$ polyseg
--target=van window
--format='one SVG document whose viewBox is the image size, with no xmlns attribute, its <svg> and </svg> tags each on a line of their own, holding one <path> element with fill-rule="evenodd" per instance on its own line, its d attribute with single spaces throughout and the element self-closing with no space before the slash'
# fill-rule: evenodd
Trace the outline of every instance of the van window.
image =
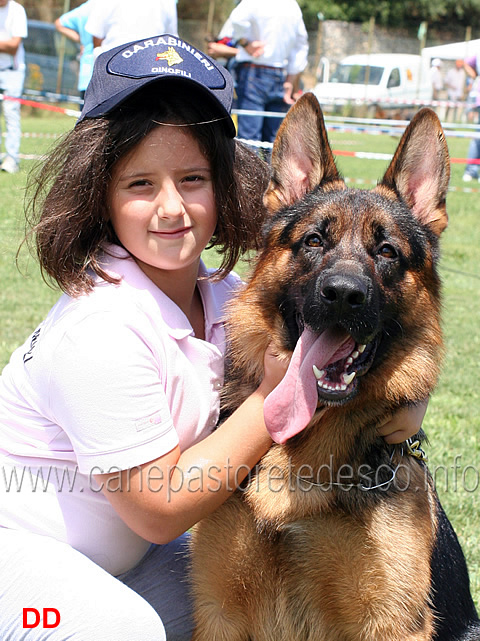
<svg viewBox="0 0 480 641">
<path fill-rule="evenodd" d="M 391 72 L 387 83 L 387 88 L 392 88 L 400 86 L 401 82 L 400 81 L 400 71 L 398 68 L 394 68 Z"/>
<path fill-rule="evenodd" d="M 367 73 L 367 69 L 369 69 L 368 76 L 368 85 L 379 85 L 384 71 L 384 67 L 373 66 L 367 67 L 364 65 L 340 64 L 332 75 L 330 81 L 330 82 L 354 84 L 365 84 Z"/>
</svg>

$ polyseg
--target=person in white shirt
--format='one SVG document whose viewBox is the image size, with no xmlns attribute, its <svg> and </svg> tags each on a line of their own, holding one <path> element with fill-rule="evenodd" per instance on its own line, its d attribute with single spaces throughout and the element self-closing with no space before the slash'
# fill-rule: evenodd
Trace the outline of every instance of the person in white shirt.
<svg viewBox="0 0 480 641">
<path fill-rule="evenodd" d="M 113 48 L 119 45 L 145 38 L 161 33 L 178 34 L 178 25 L 176 0 L 137 0 L 133 3 L 129 0 L 94 0 L 86 26 L 86 30 L 92 35 L 96 54 Z"/>
<path fill-rule="evenodd" d="M 444 86 L 442 72 L 441 73 L 442 62 L 438 57 L 432 60 L 430 71 L 430 78 L 432 86 L 432 92 L 433 100 L 437 100 L 441 98 L 440 92 L 442 91 Z"/>
<path fill-rule="evenodd" d="M 10 173 L 16 173 L 18 169 L 21 132 L 21 125 L 20 104 L 18 100 L 9 100 L 4 97 L 20 98 L 23 90 L 25 75 L 25 60 L 23 44 L 23 40 L 28 34 L 26 13 L 24 8 L 14 0 L 0 0 L 0 90 L 3 94 L 4 98 L 0 105 L 3 105 L 3 115 L 5 120 L 6 132 L 5 149 L 6 153 L 0 166 L 1 170 Z"/>
<path fill-rule="evenodd" d="M 229 19 L 232 29 L 232 37 L 239 50 L 236 57 L 237 91 L 237 109 L 259 111 L 286 112 L 295 99 L 295 95 L 299 88 L 300 76 L 307 64 L 308 48 L 308 38 L 301 11 L 296 0 L 242 0 L 232 12 Z M 240 115 L 238 121 L 238 136 L 242 139 L 272 142 L 283 118 L 246 115 Z M 259 52 L 258 42 L 263 43 L 263 48 Z"/>
<path fill-rule="evenodd" d="M 456 60 L 455 66 L 448 71 L 445 77 L 445 86 L 448 92 L 448 99 L 455 101 L 463 100 L 466 86 L 466 73 L 464 67 L 464 63 L 462 59 Z"/>
<path fill-rule="evenodd" d="M 465 96 L 467 75 L 464 67 L 464 63 L 463 59 L 457 59 L 455 63 L 455 67 L 450 68 L 445 77 L 445 86 L 447 90 L 448 100 L 456 102 L 463 101 Z M 455 122 L 457 115 L 457 105 L 447 107 L 446 119 L 448 120 L 451 116 Z"/>
</svg>

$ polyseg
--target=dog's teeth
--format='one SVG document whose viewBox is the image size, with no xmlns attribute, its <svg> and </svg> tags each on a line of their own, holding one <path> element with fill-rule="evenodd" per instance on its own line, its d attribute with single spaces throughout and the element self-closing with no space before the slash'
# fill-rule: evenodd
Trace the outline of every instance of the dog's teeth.
<svg viewBox="0 0 480 641">
<path fill-rule="evenodd" d="M 353 380 L 355 378 L 356 372 L 352 372 L 349 374 L 343 373 L 342 375 L 342 379 L 345 384 L 345 385 L 349 385 Z"/>
<path fill-rule="evenodd" d="M 313 371 L 316 378 L 318 380 L 322 379 L 325 373 L 325 370 L 319 370 L 314 364 L 313 367 Z"/>
<path fill-rule="evenodd" d="M 317 384 L 321 389 L 332 390 L 334 390 L 334 387 L 330 384 L 326 382 L 318 381 Z"/>
<path fill-rule="evenodd" d="M 362 344 L 357 346 L 357 349 L 360 354 L 364 352 L 366 348 L 366 344 Z"/>
<path fill-rule="evenodd" d="M 356 359 L 359 356 L 360 352 L 356 350 L 351 354 L 352 359 Z"/>
<path fill-rule="evenodd" d="M 346 360 L 346 365 L 348 366 L 352 364 L 353 363 L 353 359 L 354 358 L 350 357 Z"/>
</svg>

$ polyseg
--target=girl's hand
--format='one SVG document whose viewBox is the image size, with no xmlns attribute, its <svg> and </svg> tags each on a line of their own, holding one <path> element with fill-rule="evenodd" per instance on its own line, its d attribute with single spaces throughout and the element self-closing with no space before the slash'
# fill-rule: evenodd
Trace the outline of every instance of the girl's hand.
<svg viewBox="0 0 480 641">
<path fill-rule="evenodd" d="M 290 358 L 278 354 L 273 345 L 273 343 L 270 343 L 266 350 L 264 357 L 264 377 L 259 389 L 262 393 L 266 396 L 278 385 L 283 378 L 288 368 Z"/>
<path fill-rule="evenodd" d="M 428 406 L 428 398 L 416 406 L 400 409 L 390 418 L 385 421 L 378 429 L 378 433 L 385 438 L 385 441 L 390 444 L 400 443 L 411 437 L 421 429 L 423 420 Z"/>
</svg>

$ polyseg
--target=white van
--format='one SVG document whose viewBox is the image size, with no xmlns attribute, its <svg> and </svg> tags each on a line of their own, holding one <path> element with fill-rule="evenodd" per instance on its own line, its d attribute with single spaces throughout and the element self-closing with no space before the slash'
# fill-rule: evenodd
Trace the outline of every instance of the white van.
<svg viewBox="0 0 480 641">
<path fill-rule="evenodd" d="M 318 83 L 313 90 L 320 103 L 327 111 L 350 102 L 360 104 L 364 102 L 377 105 L 383 109 L 396 108 L 402 105 L 408 105 L 417 100 L 428 101 L 432 99 L 432 88 L 427 60 L 419 55 L 403 54 L 359 54 L 347 57 L 340 62 L 330 78 L 328 71 L 328 61 L 324 60 L 324 68 L 323 81 Z"/>
</svg>

